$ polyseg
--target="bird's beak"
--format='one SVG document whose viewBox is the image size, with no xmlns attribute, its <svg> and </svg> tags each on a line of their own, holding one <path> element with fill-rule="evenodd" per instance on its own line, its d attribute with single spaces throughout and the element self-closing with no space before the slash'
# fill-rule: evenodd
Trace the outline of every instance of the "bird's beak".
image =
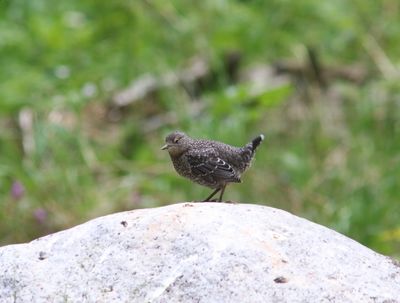
<svg viewBox="0 0 400 303">
<path fill-rule="evenodd" d="M 162 149 L 160 150 L 164 150 L 168 148 L 168 144 L 166 144 L 160 148 Z"/>
</svg>

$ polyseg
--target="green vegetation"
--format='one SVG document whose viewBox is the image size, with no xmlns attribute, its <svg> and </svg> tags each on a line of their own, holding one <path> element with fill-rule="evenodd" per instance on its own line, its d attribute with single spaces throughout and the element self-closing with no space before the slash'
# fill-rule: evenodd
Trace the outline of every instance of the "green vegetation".
<svg viewBox="0 0 400 303">
<path fill-rule="evenodd" d="M 242 146 L 256 134 L 265 133 L 266 139 L 258 153 L 253 167 L 244 177 L 244 183 L 230 186 L 224 198 L 251 203 L 260 203 L 285 209 L 337 230 L 383 253 L 400 257 L 400 183 L 400 75 L 398 57 L 400 50 L 399 4 L 397 0 L 335 1 L 210 1 L 98 1 L 0 0 L 0 211 L 0 244 L 24 241 L 83 222 L 97 216 L 123 210 L 162 205 L 205 197 L 210 191 L 178 177 L 172 168 L 167 154 L 159 150 L 165 134 L 174 129 L 181 129 L 193 136 L 215 139 Z M 250 82 L 232 81 L 224 63 L 231 53 L 241 53 L 240 74 L 249 69 L 253 77 L 255 68 L 290 59 L 303 63 L 307 61 L 307 48 L 315 50 L 323 66 L 362 68 L 368 76 L 358 79 L 328 78 L 325 88 L 306 73 L 282 76 L 287 80 L 275 85 L 267 85 L 276 79 L 267 78 L 265 87 L 255 93 Z M 123 90 L 148 75 L 160 80 L 187 67 L 194 58 L 203 58 L 212 71 L 201 84 L 184 83 L 165 85 L 126 106 L 117 106 L 113 100 Z"/>
</svg>

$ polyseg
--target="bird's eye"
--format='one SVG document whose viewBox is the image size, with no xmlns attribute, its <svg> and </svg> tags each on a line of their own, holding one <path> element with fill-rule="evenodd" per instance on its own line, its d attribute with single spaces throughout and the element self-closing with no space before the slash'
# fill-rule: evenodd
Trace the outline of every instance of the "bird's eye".
<svg viewBox="0 0 400 303">
<path fill-rule="evenodd" d="M 176 143 L 178 143 L 179 139 L 180 140 L 179 136 L 178 138 L 174 138 L 173 142 Z"/>
</svg>

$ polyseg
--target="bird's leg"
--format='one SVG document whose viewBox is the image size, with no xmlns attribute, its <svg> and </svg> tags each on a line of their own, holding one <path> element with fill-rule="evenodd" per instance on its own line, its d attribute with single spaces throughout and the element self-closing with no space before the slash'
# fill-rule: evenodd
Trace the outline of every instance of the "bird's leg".
<svg viewBox="0 0 400 303">
<path fill-rule="evenodd" d="M 224 193 L 226 185 L 224 185 L 221 189 L 220 197 L 219 198 L 219 202 L 222 202 L 222 197 Z"/>
<path fill-rule="evenodd" d="M 221 188 L 217 188 L 214 192 L 210 193 L 212 194 L 204 200 L 203 201 L 203 202 L 207 202 L 210 201 L 211 198 L 217 193 L 221 190 Z"/>
</svg>

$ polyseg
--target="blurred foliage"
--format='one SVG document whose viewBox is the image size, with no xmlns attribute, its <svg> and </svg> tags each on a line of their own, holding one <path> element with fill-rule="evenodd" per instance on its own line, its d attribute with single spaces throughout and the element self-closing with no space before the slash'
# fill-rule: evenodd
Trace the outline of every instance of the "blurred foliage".
<svg viewBox="0 0 400 303">
<path fill-rule="evenodd" d="M 395 256 L 400 256 L 399 215 L 400 137 L 400 86 L 399 77 L 400 29 L 398 22 L 400 6 L 397 0 L 316 1 L 249 0 L 245 1 L 125 1 L 98 1 L 0 0 L 0 182 L 0 244 L 24 241 L 80 223 L 97 216 L 123 210 L 161 205 L 205 197 L 210 191 L 180 178 L 173 170 L 167 155 L 159 150 L 168 131 L 180 128 L 195 137 L 211 138 L 242 146 L 259 132 L 267 135 L 253 166 L 244 178 L 244 183 L 230 186 L 225 194 L 227 199 L 279 207 L 335 229 L 378 251 Z M 253 93 L 250 84 L 231 82 L 224 70 L 224 56 L 231 51 L 241 52 L 244 69 L 272 63 L 285 58 L 302 59 L 306 45 L 317 49 L 324 63 L 334 65 L 360 64 L 372 72 L 363 84 L 333 80 L 325 91 L 309 81 L 275 86 Z M 184 68 L 190 59 L 197 56 L 205 57 L 213 68 L 213 77 L 194 95 L 180 84 L 162 88 L 150 97 L 125 107 L 113 116 L 110 107 L 112 96 L 146 74 L 158 76 Z"/>
</svg>

